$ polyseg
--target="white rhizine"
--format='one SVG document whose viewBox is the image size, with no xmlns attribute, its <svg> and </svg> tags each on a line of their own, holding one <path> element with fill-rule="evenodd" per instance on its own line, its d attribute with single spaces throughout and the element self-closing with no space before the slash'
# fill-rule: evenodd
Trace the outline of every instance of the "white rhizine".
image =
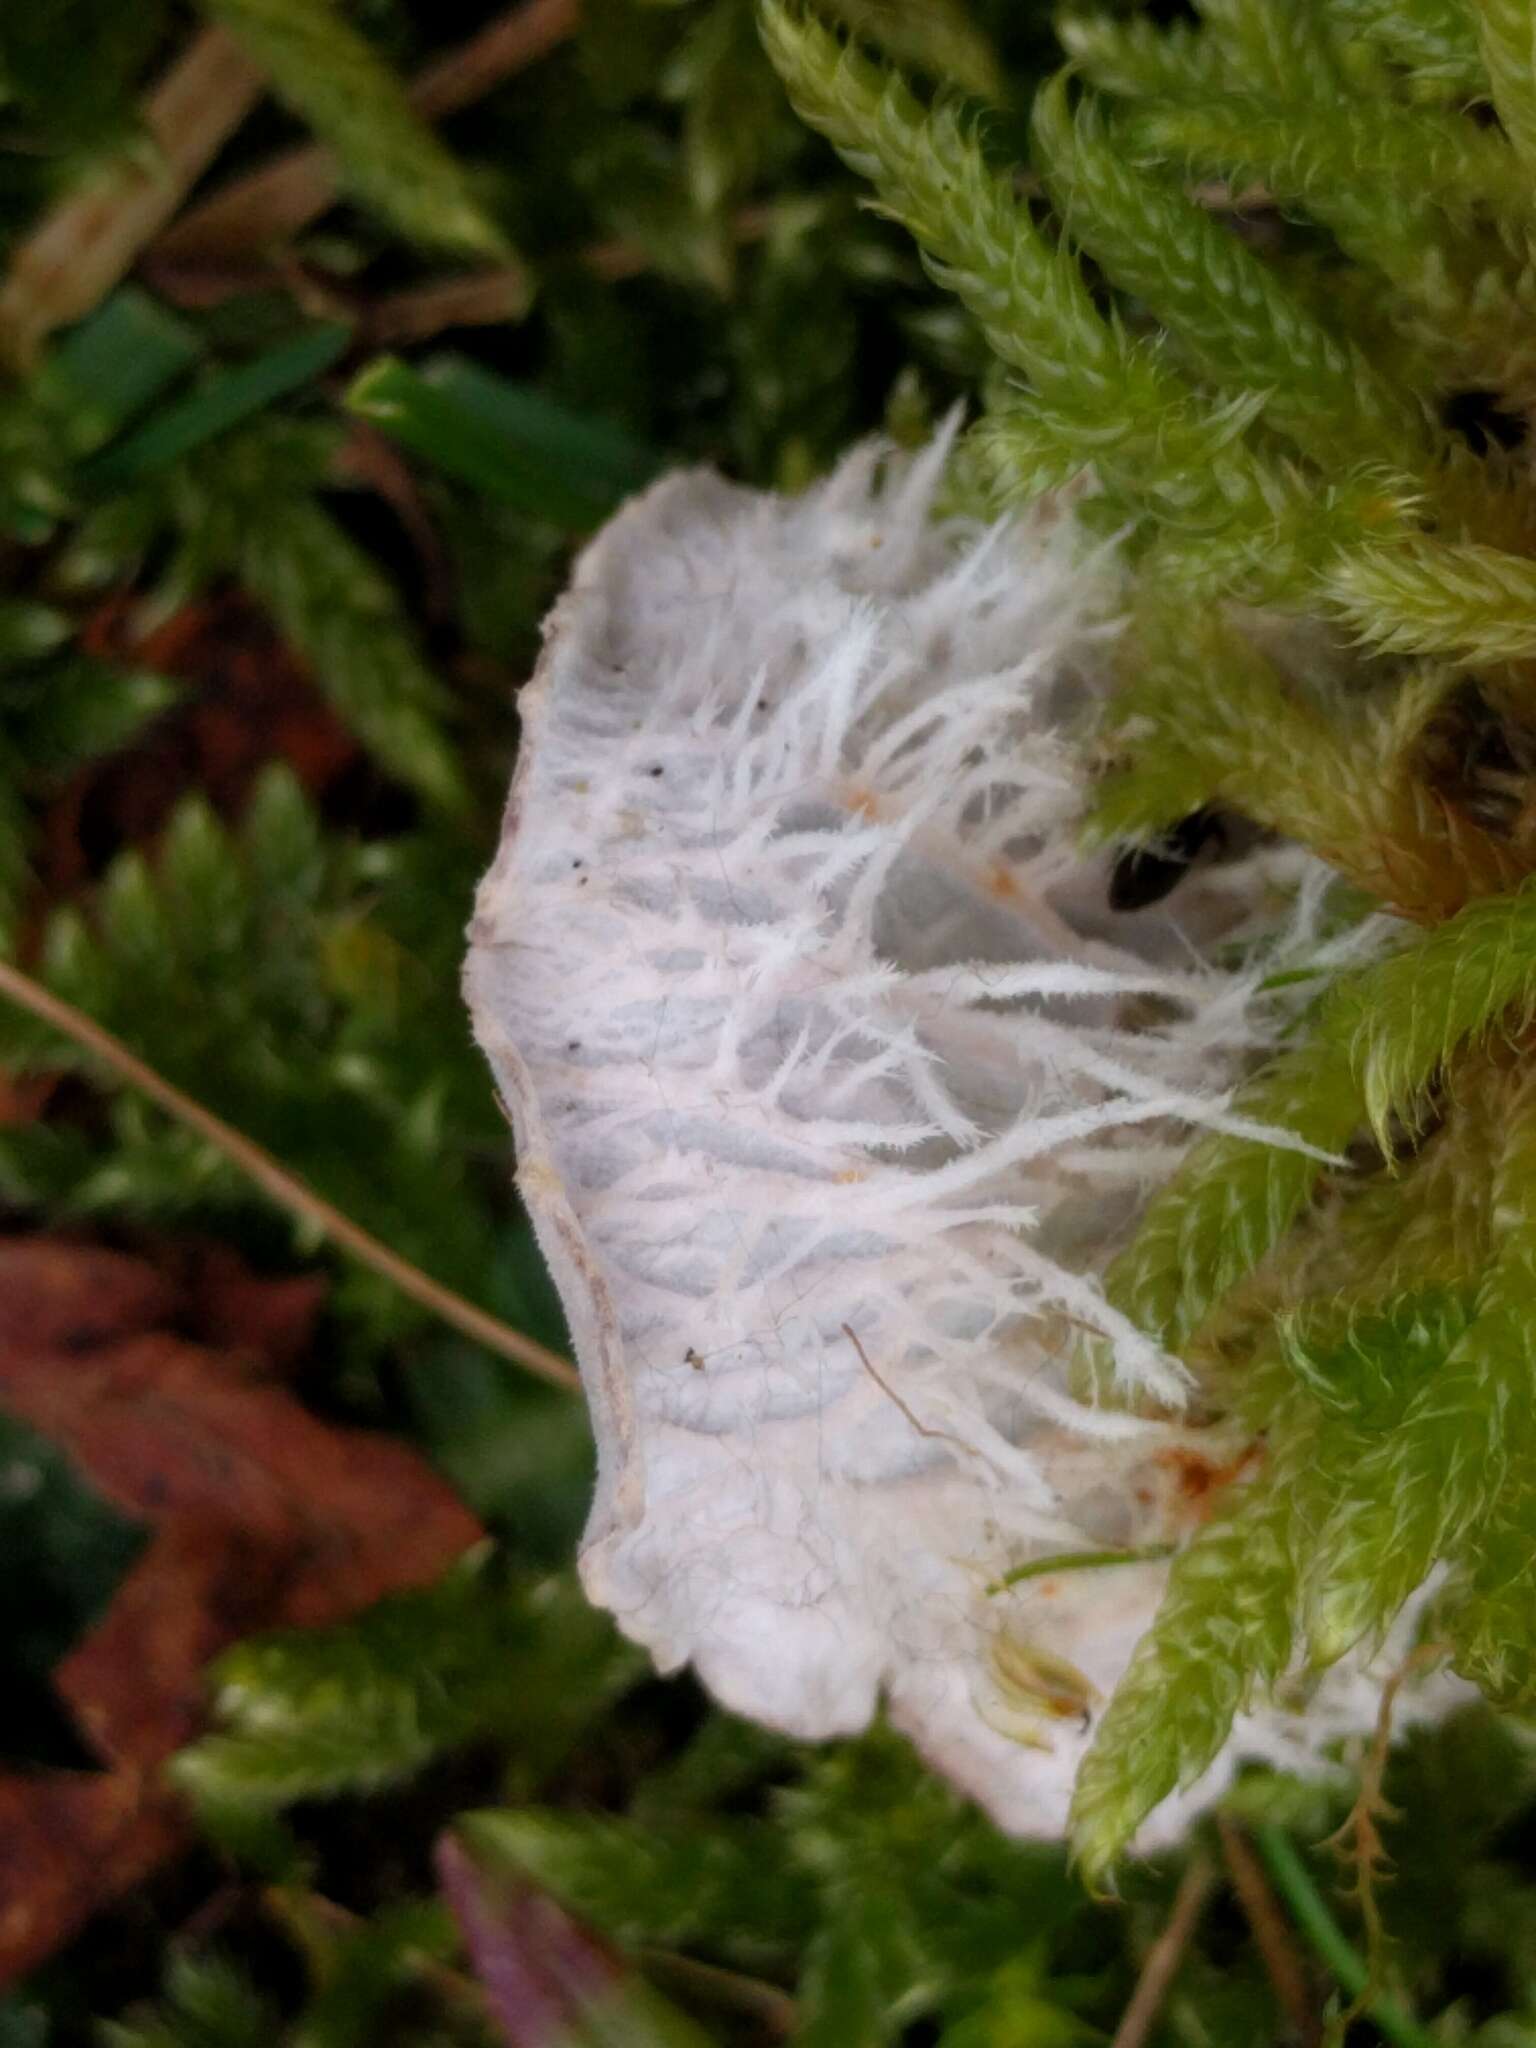
<svg viewBox="0 0 1536 2048">
<path fill-rule="evenodd" d="M 1108 1694 L 1157 1606 L 1167 1566 L 1152 1562 L 1056 1574 L 989 1596 L 988 1581 L 1032 1556 L 1175 1541 L 1192 1528 L 1199 1478 L 1243 1447 L 1180 1421 L 1181 1369 L 1106 1306 L 1096 1275 L 1195 1128 L 1238 1129 L 1228 1091 L 1283 1027 L 1286 996 L 1261 993 L 1259 961 L 1327 965 L 1373 943 L 1367 927 L 1325 945 L 1317 934 L 1326 873 L 1290 848 L 1203 870 L 1156 911 L 1109 912 L 1105 864 L 1079 853 L 1080 741 L 1103 685 L 1121 591 L 1113 557 L 1049 508 L 986 530 L 930 517 L 943 443 L 912 464 L 869 446 L 802 498 L 759 496 L 702 473 L 670 478 L 621 513 L 586 552 L 522 704 L 524 743 L 501 850 L 478 899 L 468 982 L 475 1023 L 512 1113 L 523 1193 L 562 1294 L 593 1412 L 600 1476 L 582 1561 L 587 1590 L 667 1669 L 689 1661 L 726 1706 L 808 1737 L 859 1729 L 881 1698 L 932 1761 L 1020 1832 L 1059 1833 L 1087 1730 L 1051 1658 Z M 1241 1720 L 1224 1761 L 1156 1824 L 1166 1833 L 1251 1754 L 1298 1765 L 1375 1715 L 1371 1674 L 1344 1666 L 1296 1714 L 1267 1708 Z M 1108 1334 L 1121 1384 L 1170 1419 L 1087 1406 L 1071 1390 L 1070 1361 L 1084 1325 Z"/>
</svg>

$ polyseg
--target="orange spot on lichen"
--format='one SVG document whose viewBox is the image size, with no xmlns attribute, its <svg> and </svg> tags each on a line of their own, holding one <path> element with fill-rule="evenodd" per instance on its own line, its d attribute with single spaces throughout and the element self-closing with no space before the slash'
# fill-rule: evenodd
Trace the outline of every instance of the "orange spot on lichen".
<svg viewBox="0 0 1536 2048">
<path fill-rule="evenodd" d="M 1169 1475 L 1173 1484 L 1175 1509 L 1183 1508 L 1194 1523 L 1206 1520 L 1226 1490 L 1249 1469 L 1262 1453 L 1257 1443 L 1245 1447 L 1234 1459 L 1217 1461 L 1189 1448 L 1173 1448 L 1156 1454 L 1156 1461 Z"/>
</svg>

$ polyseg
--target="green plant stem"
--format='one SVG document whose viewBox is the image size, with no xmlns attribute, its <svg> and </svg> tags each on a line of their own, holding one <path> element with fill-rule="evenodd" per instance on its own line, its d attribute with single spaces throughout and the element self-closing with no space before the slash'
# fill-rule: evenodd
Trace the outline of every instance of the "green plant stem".
<svg viewBox="0 0 1536 2048">
<path fill-rule="evenodd" d="M 1366 1965 L 1343 1934 L 1313 1882 L 1290 1836 L 1275 1823 L 1261 1823 L 1254 1829 L 1254 1841 L 1273 1882 L 1285 1900 L 1301 1932 L 1350 1997 L 1363 2000 L 1360 2011 L 1398 2048 L 1435 2048 L 1434 2038 L 1397 2004 L 1377 1995 L 1366 1995 L 1369 1977 Z"/>
<path fill-rule="evenodd" d="M 996 1595 L 1022 1582 L 1061 1572 L 1093 1569 L 1164 1560 L 1173 1554 L 1176 1545 L 1169 1543 L 1155 1543 L 1138 1547 L 1054 1553 L 1010 1569 L 984 1587 L 987 1595 Z"/>
</svg>

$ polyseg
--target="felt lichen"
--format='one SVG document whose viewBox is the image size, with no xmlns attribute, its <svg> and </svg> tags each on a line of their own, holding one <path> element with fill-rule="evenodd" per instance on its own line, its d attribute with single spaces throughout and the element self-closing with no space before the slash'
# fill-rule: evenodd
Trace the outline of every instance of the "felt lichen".
<svg viewBox="0 0 1536 2048">
<path fill-rule="evenodd" d="M 1252 1428 L 1188 1404 L 1189 1374 L 1107 1297 L 1100 1277 L 1149 1184 L 1168 1175 L 1193 1132 L 1285 1162 L 1308 1187 L 1349 1128 L 1296 1137 L 1231 1103 L 1232 1085 L 1287 1034 L 1314 985 L 1380 945 L 1383 921 L 1333 918 L 1326 868 L 1293 848 L 1207 866 L 1166 909 L 1111 910 L 1112 858 L 1080 850 L 1086 730 L 1111 686 L 1127 616 L 1117 560 L 1058 505 L 991 526 L 931 516 L 944 439 L 911 465 L 872 445 L 801 500 L 764 498 L 699 474 L 668 480 L 621 514 L 584 557 L 524 706 L 524 748 L 501 853 L 482 889 L 473 935 L 470 999 L 517 1132 L 521 1186 L 565 1301 L 594 1412 L 601 1473 L 582 1563 L 588 1589 L 666 1668 L 689 1660 L 725 1704 L 808 1737 L 862 1727 L 881 1698 L 933 1761 L 1019 1831 L 1059 1833 L 1089 1733 L 1211 1500 L 1237 1487 L 1244 1529 L 1284 1479 L 1241 1485 L 1264 1460 Z M 1330 1678 L 1308 1714 L 1260 1708 L 1225 1742 L 1247 1680 L 1235 1669 L 1200 1756 L 1207 1800 L 1245 1754 L 1309 1763 L 1330 1737 L 1371 1723 L 1375 1693 L 1360 1664 Z M 1106 1398 L 1077 1383 L 1084 1333 L 1100 1342 Z"/>
<path fill-rule="evenodd" d="M 1530 692 L 1536 505 L 1520 443 L 1532 397 L 1528 38 L 1515 9 L 1206 0 L 1198 26 L 1075 16 L 1061 30 L 1075 63 L 1034 98 L 1029 179 L 1014 175 L 974 103 L 916 86 L 801 0 L 762 0 L 762 36 L 794 104 L 905 228 L 997 358 L 981 418 L 905 478 L 872 453 L 797 504 L 748 503 L 700 479 L 667 486 L 597 544 L 557 629 L 505 849 L 483 899 L 473 979 L 483 1032 L 522 1116 L 529 1199 L 559 1204 L 566 1279 L 615 1438 L 588 1547 L 588 1581 L 665 1660 L 692 1657 L 727 1700 L 809 1732 L 865 1718 L 883 1684 L 899 1722 L 1013 1826 L 1073 1825 L 1086 1866 L 1102 1872 L 1169 1792 L 1213 1785 L 1241 1753 L 1319 1754 L 1356 1719 L 1429 1598 L 1458 1667 L 1506 1701 L 1526 1698 L 1536 1627 L 1518 1572 L 1536 1470 L 1523 1430 L 1532 1354 L 1521 1143 L 1536 849 Z M 1135 916 L 1116 859 L 1172 883 L 1213 837 L 1228 855 Z M 1152 1476 L 1171 1453 L 1200 1456 L 1200 1515 Z M 1054 1555 L 1117 1560 L 1035 1574 Z M 941 461 L 943 519 L 921 509 Z M 974 1591 L 1004 1579 L 1014 1615 Z"/>
</svg>

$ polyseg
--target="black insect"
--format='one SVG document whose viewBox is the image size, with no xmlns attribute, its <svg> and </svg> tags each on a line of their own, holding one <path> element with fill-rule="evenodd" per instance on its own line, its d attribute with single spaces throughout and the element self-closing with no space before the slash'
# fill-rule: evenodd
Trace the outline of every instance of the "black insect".
<svg viewBox="0 0 1536 2048">
<path fill-rule="evenodd" d="M 1446 428 L 1460 437 L 1475 455 L 1484 456 L 1495 446 L 1507 452 L 1519 447 L 1527 437 L 1527 423 L 1523 417 L 1501 405 L 1497 393 L 1482 388 L 1457 391 L 1441 403 L 1441 417 Z"/>
<path fill-rule="evenodd" d="M 1208 844 L 1224 844 L 1226 835 L 1221 819 L 1210 809 L 1202 808 L 1186 816 L 1150 846 L 1128 848 L 1118 857 L 1111 876 L 1108 894 L 1109 908 L 1120 913 L 1140 910 L 1160 902 L 1170 894 Z"/>
<path fill-rule="evenodd" d="M 1452 690 L 1427 723 L 1418 745 L 1418 765 L 1426 783 L 1441 799 L 1495 837 L 1511 836 L 1536 786 L 1536 733 L 1516 726 L 1489 701 L 1476 679 L 1471 677 Z"/>
</svg>

